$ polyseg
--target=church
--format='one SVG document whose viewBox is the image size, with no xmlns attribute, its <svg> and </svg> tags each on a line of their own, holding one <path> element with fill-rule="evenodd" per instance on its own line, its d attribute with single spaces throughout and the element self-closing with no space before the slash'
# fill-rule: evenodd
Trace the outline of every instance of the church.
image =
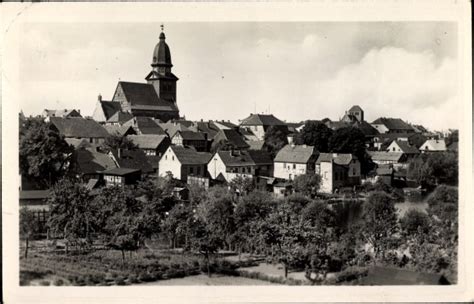
<svg viewBox="0 0 474 304">
<path fill-rule="evenodd" d="M 92 118 L 97 121 L 103 123 L 108 123 L 110 118 L 120 116 L 119 113 L 128 113 L 123 117 L 136 116 L 142 116 L 155 118 L 165 122 L 170 120 L 179 118 L 179 111 L 176 98 L 176 85 L 178 78 L 171 72 L 172 65 L 170 48 L 165 41 L 166 39 L 162 25 L 162 31 L 160 34 L 158 43 L 155 47 L 151 65 L 152 69 L 145 78 L 148 83 L 142 83 L 119 81 L 111 101 L 105 101 L 99 96 Z"/>
</svg>

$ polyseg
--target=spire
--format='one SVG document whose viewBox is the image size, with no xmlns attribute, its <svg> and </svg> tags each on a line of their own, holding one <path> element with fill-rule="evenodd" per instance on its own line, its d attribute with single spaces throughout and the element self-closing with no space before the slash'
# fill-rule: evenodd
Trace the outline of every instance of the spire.
<svg viewBox="0 0 474 304">
<path fill-rule="evenodd" d="M 164 32 L 164 25 L 162 24 L 160 25 L 161 29 L 161 32 L 159 38 L 161 40 L 165 40 L 166 38 Z"/>
</svg>

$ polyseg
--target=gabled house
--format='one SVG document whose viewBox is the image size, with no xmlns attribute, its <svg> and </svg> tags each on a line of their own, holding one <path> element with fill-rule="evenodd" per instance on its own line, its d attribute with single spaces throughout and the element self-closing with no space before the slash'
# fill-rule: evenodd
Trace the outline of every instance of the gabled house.
<svg viewBox="0 0 474 304">
<path fill-rule="evenodd" d="M 249 151 L 231 150 L 229 151 L 217 151 L 213 156 L 208 164 L 208 170 L 211 178 L 216 179 L 220 175 L 226 182 L 230 182 L 235 178 L 239 176 L 250 178 L 258 176 L 273 176 L 273 161 L 270 154 L 265 151 L 247 150 Z"/>
<path fill-rule="evenodd" d="M 79 148 L 75 150 L 72 156 L 71 167 L 72 171 L 76 176 L 80 178 L 85 182 L 89 181 L 91 179 L 100 179 L 103 171 L 110 169 L 117 168 L 118 166 L 116 162 L 107 154 L 100 151 L 95 147 L 88 148 Z"/>
<path fill-rule="evenodd" d="M 160 156 L 167 150 L 171 143 L 169 137 L 164 135 L 145 134 L 147 135 L 130 135 L 126 137 L 131 140 L 134 144 L 148 156 Z"/>
<path fill-rule="evenodd" d="M 118 111 L 109 118 L 105 123 L 107 125 L 115 125 L 120 126 L 126 122 L 131 120 L 133 118 L 132 114 L 128 113 L 129 112 Z"/>
<path fill-rule="evenodd" d="M 247 149 L 250 147 L 248 143 L 244 140 L 242 135 L 237 131 L 234 129 L 221 129 L 214 137 L 211 148 L 214 152 L 217 147 L 218 147 L 224 144 L 227 144 L 231 146 L 235 149 L 242 150 Z"/>
<path fill-rule="evenodd" d="M 373 121 L 371 124 L 379 133 L 415 133 L 415 131 L 410 125 L 399 118 L 388 118 L 382 117 Z"/>
<path fill-rule="evenodd" d="M 197 151 L 202 152 L 207 151 L 207 140 L 206 135 L 198 132 L 188 131 L 179 131 L 175 133 L 175 135 L 171 138 L 171 142 L 173 145 L 182 146 L 190 146 L 194 147 Z"/>
<path fill-rule="evenodd" d="M 375 149 L 380 150 L 386 150 L 389 145 L 395 140 L 408 142 L 409 145 L 414 146 L 419 149 L 423 143 L 427 140 L 426 136 L 419 133 L 383 133 L 381 134 L 375 134 L 373 138 L 373 145 Z"/>
<path fill-rule="evenodd" d="M 173 121 L 169 122 L 163 123 L 158 123 L 159 126 L 164 130 L 167 135 L 171 138 L 179 131 L 192 131 L 191 129 L 184 124 L 177 121 Z"/>
<path fill-rule="evenodd" d="M 92 117 L 95 121 L 100 123 L 104 123 L 115 114 L 118 112 L 122 111 L 121 106 L 119 102 L 108 101 L 102 100 L 102 96 L 100 95 L 99 94 L 98 99 Z"/>
<path fill-rule="evenodd" d="M 50 121 L 53 127 L 57 129 L 58 132 L 66 138 L 85 139 L 91 143 L 100 144 L 104 141 L 106 137 L 109 137 L 109 133 L 99 124 L 95 121 L 91 119 L 87 119 L 78 117 L 65 118 L 55 117 L 51 117 Z"/>
<path fill-rule="evenodd" d="M 288 132 L 288 128 L 286 124 L 271 114 L 250 114 L 250 116 L 242 120 L 239 127 L 246 129 L 251 132 L 256 136 L 258 140 L 264 140 L 266 131 L 271 127 L 277 127 Z"/>
<path fill-rule="evenodd" d="M 372 161 L 376 164 L 380 166 L 383 165 L 391 165 L 394 167 L 405 167 L 407 164 L 408 159 L 407 155 L 402 152 L 398 152 L 376 151 L 369 151 L 368 153 L 371 157 Z"/>
<path fill-rule="evenodd" d="M 324 193 L 331 193 L 341 188 L 350 187 L 360 185 L 361 179 L 361 166 L 359 161 L 356 156 L 349 154 L 327 153 L 321 153 L 316 162 L 316 173 L 321 176 L 321 180 L 320 191 Z"/>
<path fill-rule="evenodd" d="M 149 117 L 133 117 L 133 118 L 126 122 L 121 125 L 125 128 L 131 126 L 135 131 L 137 135 L 151 134 L 160 135 L 164 135 L 166 134 L 162 128 L 155 122 L 155 120 Z"/>
<path fill-rule="evenodd" d="M 42 114 L 43 117 L 45 117 L 45 122 L 49 122 L 51 117 L 69 118 L 72 117 L 78 117 L 82 118 L 82 114 L 81 116 L 80 111 L 81 110 L 71 109 L 53 110 L 45 109 Z"/>
<path fill-rule="evenodd" d="M 414 146 L 410 145 L 408 141 L 396 140 L 395 140 L 388 146 L 386 151 L 391 152 L 397 152 L 405 154 L 409 159 L 412 158 L 420 153 L 420 151 Z"/>
<path fill-rule="evenodd" d="M 121 125 L 123 126 L 117 125 L 112 125 L 107 124 L 103 125 L 104 128 L 110 135 L 115 136 L 122 136 L 120 137 L 131 135 L 135 135 L 137 134 L 133 126 L 129 125 Z"/>
<path fill-rule="evenodd" d="M 212 154 L 205 152 L 199 152 L 191 147 L 177 146 L 171 145 L 162 156 L 159 162 L 158 174 L 161 176 L 166 176 L 168 171 L 172 174 L 174 179 L 178 179 L 183 181 L 187 181 L 187 177 L 191 175 L 204 177 L 208 176 L 207 169 L 207 165 L 212 156 Z"/>
<path fill-rule="evenodd" d="M 429 139 L 421 146 L 419 150 L 423 153 L 432 152 L 443 152 L 447 150 L 446 144 L 444 139 L 439 139 L 441 140 L 435 139 Z"/>
<path fill-rule="evenodd" d="M 143 151 L 139 149 L 132 150 L 124 149 L 110 149 L 109 155 L 113 160 L 116 164 L 118 168 L 138 170 L 140 171 L 140 174 L 146 175 L 150 174 L 154 172 L 152 165 L 148 161 L 147 157 Z"/>
<path fill-rule="evenodd" d="M 315 169 L 315 162 L 318 157 L 318 151 L 313 146 L 301 145 L 286 145 L 278 152 L 274 160 L 274 177 L 281 178 L 287 180 L 293 180 L 295 176 L 306 174 L 314 173 Z"/>
<path fill-rule="evenodd" d="M 117 186 L 131 185 L 136 184 L 141 178 L 141 172 L 139 169 L 123 168 L 112 168 L 114 169 L 109 169 L 102 172 L 106 186 L 114 186 L 119 185 Z"/>
</svg>

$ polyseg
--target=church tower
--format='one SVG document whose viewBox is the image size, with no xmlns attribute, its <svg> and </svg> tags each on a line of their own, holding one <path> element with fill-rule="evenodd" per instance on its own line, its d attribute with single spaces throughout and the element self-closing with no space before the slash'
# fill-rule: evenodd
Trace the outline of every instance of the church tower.
<svg viewBox="0 0 474 304">
<path fill-rule="evenodd" d="M 158 44 L 155 47 L 151 64 L 152 70 L 146 77 L 147 83 L 152 84 L 159 98 L 176 103 L 176 83 L 178 79 L 171 71 L 172 65 L 170 49 L 169 48 L 165 41 L 166 37 L 163 31 L 163 25 L 161 25 L 161 31 Z"/>
</svg>

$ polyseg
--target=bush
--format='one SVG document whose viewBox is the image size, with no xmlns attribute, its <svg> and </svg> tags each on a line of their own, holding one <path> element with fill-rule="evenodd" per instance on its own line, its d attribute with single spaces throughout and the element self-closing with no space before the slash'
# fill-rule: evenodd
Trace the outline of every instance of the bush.
<svg viewBox="0 0 474 304">
<path fill-rule="evenodd" d="M 368 269 L 364 267 L 358 267 L 352 266 L 354 267 L 349 267 L 347 268 L 343 271 L 337 274 L 335 278 L 336 283 L 347 282 L 354 281 L 352 280 L 357 280 L 367 275 L 368 271 Z"/>
<path fill-rule="evenodd" d="M 115 280 L 115 284 L 121 286 L 125 285 L 125 281 L 123 277 L 117 277 Z"/>
<path fill-rule="evenodd" d="M 43 280 L 38 283 L 42 286 L 50 286 L 50 282 L 45 280 Z"/>
<path fill-rule="evenodd" d="M 64 281 L 61 279 L 56 279 L 53 281 L 53 285 L 57 286 L 61 286 L 64 285 Z"/>
</svg>

